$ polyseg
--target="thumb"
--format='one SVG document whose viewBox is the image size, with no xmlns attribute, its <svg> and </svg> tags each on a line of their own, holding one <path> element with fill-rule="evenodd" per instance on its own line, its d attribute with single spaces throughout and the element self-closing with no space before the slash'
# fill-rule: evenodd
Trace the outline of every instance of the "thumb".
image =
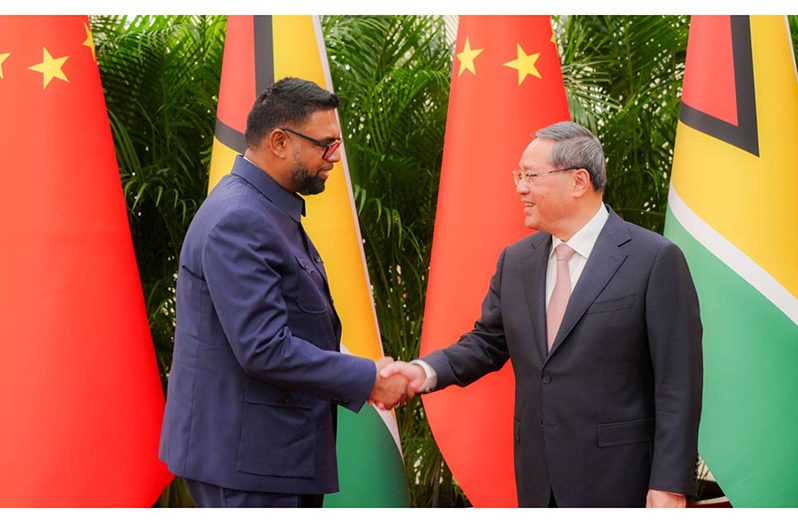
<svg viewBox="0 0 798 523">
<path fill-rule="evenodd" d="M 388 365 L 393 363 L 394 362 L 393 358 L 388 356 L 385 356 L 376 361 L 376 366 L 378 370 L 380 370 L 384 368 Z"/>
<path fill-rule="evenodd" d="M 387 378 L 397 373 L 401 372 L 402 363 L 398 362 L 391 361 L 386 365 L 381 368 L 379 373 L 382 378 Z"/>
</svg>

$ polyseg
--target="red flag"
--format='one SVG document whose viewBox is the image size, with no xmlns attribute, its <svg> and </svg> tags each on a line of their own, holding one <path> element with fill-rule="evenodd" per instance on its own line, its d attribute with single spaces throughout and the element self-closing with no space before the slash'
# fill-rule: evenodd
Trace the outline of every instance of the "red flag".
<svg viewBox="0 0 798 523">
<path fill-rule="evenodd" d="M 420 353 L 424 355 L 455 342 L 459 335 L 472 329 L 502 248 L 532 232 L 524 226 L 523 208 L 510 176 L 534 131 L 549 124 L 570 119 L 556 46 L 548 16 L 462 16 L 459 20 L 428 290 Z M 463 390 L 455 386 L 423 398 L 433 434 L 453 474 L 474 506 L 503 507 L 517 506 L 513 464 L 513 425 L 514 381 L 509 363 L 499 372 L 487 376 Z"/>
<path fill-rule="evenodd" d="M 164 401 L 142 293 L 88 18 L 84 16 L 0 16 L 0 283 L 0 411 L 4 417 L 0 431 L 0 506 L 33 507 L 150 506 L 172 478 L 157 456 Z"/>
</svg>

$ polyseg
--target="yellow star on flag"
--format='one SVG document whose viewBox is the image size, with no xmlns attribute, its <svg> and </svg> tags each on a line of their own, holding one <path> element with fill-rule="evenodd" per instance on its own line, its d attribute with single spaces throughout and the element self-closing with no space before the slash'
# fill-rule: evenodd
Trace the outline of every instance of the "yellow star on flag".
<svg viewBox="0 0 798 523">
<path fill-rule="evenodd" d="M 90 48 L 92 54 L 93 60 L 96 64 L 96 52 L 93 40 L 92 32 L 88 25 L 85 22 L 83 23 L 86 34 L 86 40 L 82 44 L 82 45 Z"/>
<path fill-rule="evenodd" d="M 532 75 L 538 78 L 542 78 L 535 65 L 541 53 L 538 53 L 527 55 L 520 45 L 521 44 L 517 44 L 517 58 L 514 60 L 503 64 L 503 65 L 518 70 L 518 85 L 521 85 L 527 75 Z"/>
<path fill-rule="evenodd" d="M 0 53 L 0 79 L 3 79 L 3 72 L 2 65 L 5 60 L 10 56 L 10 53 Z"/>
<path fill-rule="evenodd" d="M 29 67 L 29 69 L 43 74 L 43 88 L 46 88 L 53 78 L 57 78 L 69 83 L 68 79 L 62 70 L 63 65 L 67 61 L 69 57 L 65 56 L 57 58 L 52 57 L 46 48 L 43 48 L 43 61 L 40 63 Z"/>
<path fill-rule="evenodd" d="M 465 70 L 470 70 L 475 76 L 476 74 L 474 60 L 485 49 L 471 49 L 469 40 L 467 37 L 466 40 L 464 50 L 456 55 L 460 62 L 460 66 L 458 74 L 458 79 Z"/>
</svg>

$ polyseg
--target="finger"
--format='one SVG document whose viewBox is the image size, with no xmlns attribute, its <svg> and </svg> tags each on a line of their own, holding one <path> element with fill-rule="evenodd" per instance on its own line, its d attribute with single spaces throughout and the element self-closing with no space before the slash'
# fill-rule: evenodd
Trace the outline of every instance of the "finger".
<svg viewBox="0 0 798 523">
<path fill-rule="evenodd" d="M 415 396 L 417 391 L 411 386 L 408 386 L 405 393 L 406 401 L 411 401 Z"/>
</svg>

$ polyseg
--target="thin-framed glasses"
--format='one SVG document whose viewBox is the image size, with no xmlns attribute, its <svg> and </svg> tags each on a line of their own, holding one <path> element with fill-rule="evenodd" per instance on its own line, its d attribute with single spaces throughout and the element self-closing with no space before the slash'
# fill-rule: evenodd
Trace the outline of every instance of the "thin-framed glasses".
<svg viewBox="0 0 798 523">
<path fill-rule="evenodd" d="M 294 134 L 324 149 L 321 157 L 326 161 L 330 161 L 330 157 L 338 150 L 342 143 L 342 139 L 339 138 L 329 142 L 322 142 L 290 128 L 281 128 L 282 131 Z"/>
<path fill-rule="evenodd" d="M 544 172 L 537 173 L 523 170 L 516 170 L 512 171 L 513 181 L 517 185 L 523 182 L 525 186 L 530 186 L 538 178 L 547 176 L 555 173 L 581 169 L 581 167 L 570 167 L 566 168 L 562 168 Z"/>
</svg>

